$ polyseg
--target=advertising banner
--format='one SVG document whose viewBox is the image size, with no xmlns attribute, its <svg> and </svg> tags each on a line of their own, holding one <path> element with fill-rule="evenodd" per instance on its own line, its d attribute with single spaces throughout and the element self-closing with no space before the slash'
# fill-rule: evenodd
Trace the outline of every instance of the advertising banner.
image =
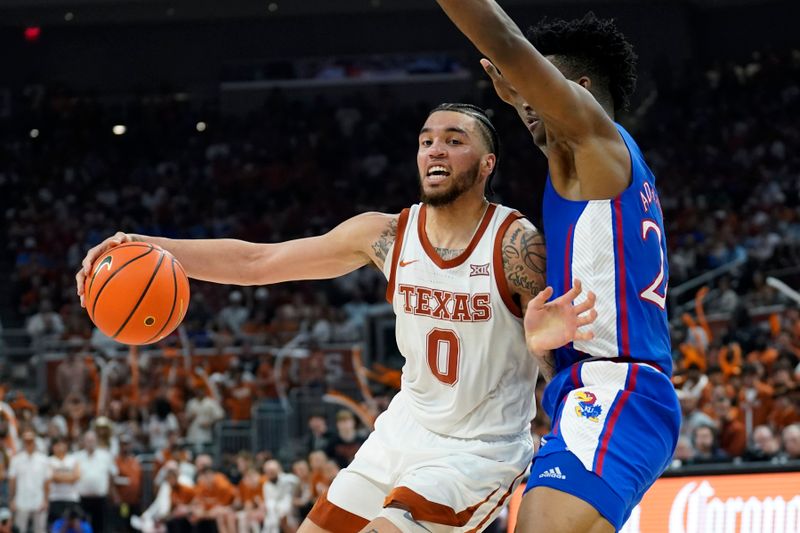
<svg viewBox="0 0 800 533">
<path fill-rule="evenodd" d="M 640 504 L 636 508 L 620 533 L 800 533 L 800 472 L 785 473 L 719 475 L 661 478 L 647 493 Z M 515 494 L 511 516 L 515 516 L 520 497 Z M 512 523 L 509 531 L 513 531 Z"/>
</svg>

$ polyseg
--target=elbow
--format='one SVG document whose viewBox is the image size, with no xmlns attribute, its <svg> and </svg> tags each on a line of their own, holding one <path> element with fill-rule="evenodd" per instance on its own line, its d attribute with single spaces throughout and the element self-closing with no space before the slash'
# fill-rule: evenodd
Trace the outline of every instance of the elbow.
<svg viewBox="0 0 800 533">
<path fill-rule="evenodd" d="M 269 245 L 263 244 L 252 244 L 241 267 L 239 284 L 245 286 L 265 285 L 269 283 L 268 274 L 270 271 L 270 252 Z"/>
</svg>

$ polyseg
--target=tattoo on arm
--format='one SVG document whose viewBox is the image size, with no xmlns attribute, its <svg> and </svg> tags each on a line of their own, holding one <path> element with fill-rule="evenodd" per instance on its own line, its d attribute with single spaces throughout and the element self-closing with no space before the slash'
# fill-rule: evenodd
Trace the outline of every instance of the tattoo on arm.
<svg viewBox="0 0 800 533">
<path fill-rule="evenodd" d="M 503 265 L 509 288 L 519 302 L 524 313 L 526 303 L 546 287 L 545 269 L 546 263 L 546 249 L 543 235 L 531 226 L 520 223 L 512 225 L 503 242 L 502 253 Z M 555 368 L 555 361 L 553 352 L 549 351 L 542 354 L 532 354 L 537 361 L 542 375 L 548 381 L 553 377 Z"/>
<path fill-rule="evenodd" d="M 394 242 L 397 233 L 398 221 L 398 217 L 393 217 L 381 234 L 377 241 L 372 244 L 372 248 L 377 258 L 381 263 L 378 267 L 382 267 L 386 259 L 389 250 Z"/>
<path fill-rule="evenodd" d="M 512 292 L 522 300 L 526 300 L 533 297 L 546 286 L 545 269 L 546 256 L 544 239 L 541 233 L 532 228 L 517 224 L 510 236 L 505 238 L 502 250 L 502 260 L 507 281 Z"/>
<path fill-rule="evenodd" d="M 438 255 L 444 260 L 450 260 L 461 255 L 464 251 L 464 249 L 454 249 L 440 248 L 436 247 L 435 250 Z"/>
</svg>

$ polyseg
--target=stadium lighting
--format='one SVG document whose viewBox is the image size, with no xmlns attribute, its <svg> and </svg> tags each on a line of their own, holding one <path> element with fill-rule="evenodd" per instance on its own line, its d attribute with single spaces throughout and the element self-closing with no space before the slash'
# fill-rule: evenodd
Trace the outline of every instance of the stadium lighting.
<svg viewBox="0 0 800 533">
<path fill-rule="evenodd" d="M 127 130 L 126 126 L 119 124 L 113 126 L 112 131 L 114 135 L 120 136 L 125 134 Z"/>
<path fill-rule="evenodd" d="M 64 20 L 68 22 L 73 21 L 75 16 L 74 17 L 74 13 L 70 12 L 66 12 L 64 16 Z"/>
<path fill-rule="evenodd" d="M 40 133 L 38 129 L 34 128 L 35 129 L 31 129 L 29 133 L 30 138 L 34 139 L 38 137 Z"/>
<path fill-rule="evenodd" d="M 207 129 L 207 125 L 205 122 L 201 121 L 198 121 L 196 125 L 196 129 L 198 132 L 202 132 L 206 130 Z"/>
<path fill-rule="evenodd" d="M 278 4 L 274 2 L 273 2 L 268 5 L 268 9 L 270 12 L 274 12 L 278 10 Z"/>
</svg>

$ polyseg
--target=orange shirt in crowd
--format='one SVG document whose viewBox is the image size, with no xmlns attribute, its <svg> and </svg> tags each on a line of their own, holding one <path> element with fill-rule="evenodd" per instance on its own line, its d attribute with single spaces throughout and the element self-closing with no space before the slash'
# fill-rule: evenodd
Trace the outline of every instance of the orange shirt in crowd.
<svg viewBox="0 0 800 533">
<path fill-rule="evenodd" d="M 255 505 L 256 499 L 258 497 L 263 499 L 263 486 L 265 479 L 261 477 L 258 484 L 254 486 L 247 483 L 245 479 L 241 480 L 238 486 L 238 496 L 242 504 L 250 503 Z"/>
<path fill-rule="evenodd" d="M 752 410 L 753 416 L 752 427 L 767 424 L 773 408 L 773 395 L 774 391 L 771 386 L 759 381 L 755 381 L 756 397 Z M 738 391 L 738 406 L 742 406 L 746 405 L 745 389 L 743 388 Z M 744 424 L 746 409 L 740 407 L 739 419 Z"/>
<path fill-rule="evenodd" d="M 310 481 L 312 497 L 315 501 L 318 498 L 326 491 L 330 484 L 327 477 L 325 476 L 324 472 L 320 472 L 312 471 L 310 475 Z"/>
<path fill-rule="evenodd" d="M 237 489 L 227 478 L 223 473 L 215 472 L 210 483 L 206 480 L 200 480 L 196 486 L 195 503 L 201 504 L 204 508 L 209 510 L 215 507 L 230 505 L 237 495 Z"/>
<path fill-rule="evenodd" d="M 195 488 L 179 483 L 176 486 L 172 487 L 171 494 L 171 502 L 173 508 L 180 505 L 189 505 L 193 500 L 196 494 Z"/>
<path fill-rule="evenodd" d="M 135 456 L 130 455 L 126 457 L 117 457 L 116 462 L 120 477 L 127 478 L 127 483 L 123 484 L 117 484 L 117 490 L 121 501 L 130 505 L 134 505 L 139 503 L 141 496 L 141 465 Z"/>
<path fill-rule="evenodd" d="M 250 419 L 253 403 L 256 393 L 255 386 L 250 383 L 240 383 L 230 389 L 225 400 L 225 406 L 229 413 L 231 419 L 237 421 L 245 421 Z"/>
<path fill-rule="evenodd" d="M 774 407 L 769 416 L 769 423 L 773 426 L 775 430 L 779 432 L 789 425 L 800 422 L 800 411 L 787 399 L 780 398 L 774 402 Z"/>
</svg>

